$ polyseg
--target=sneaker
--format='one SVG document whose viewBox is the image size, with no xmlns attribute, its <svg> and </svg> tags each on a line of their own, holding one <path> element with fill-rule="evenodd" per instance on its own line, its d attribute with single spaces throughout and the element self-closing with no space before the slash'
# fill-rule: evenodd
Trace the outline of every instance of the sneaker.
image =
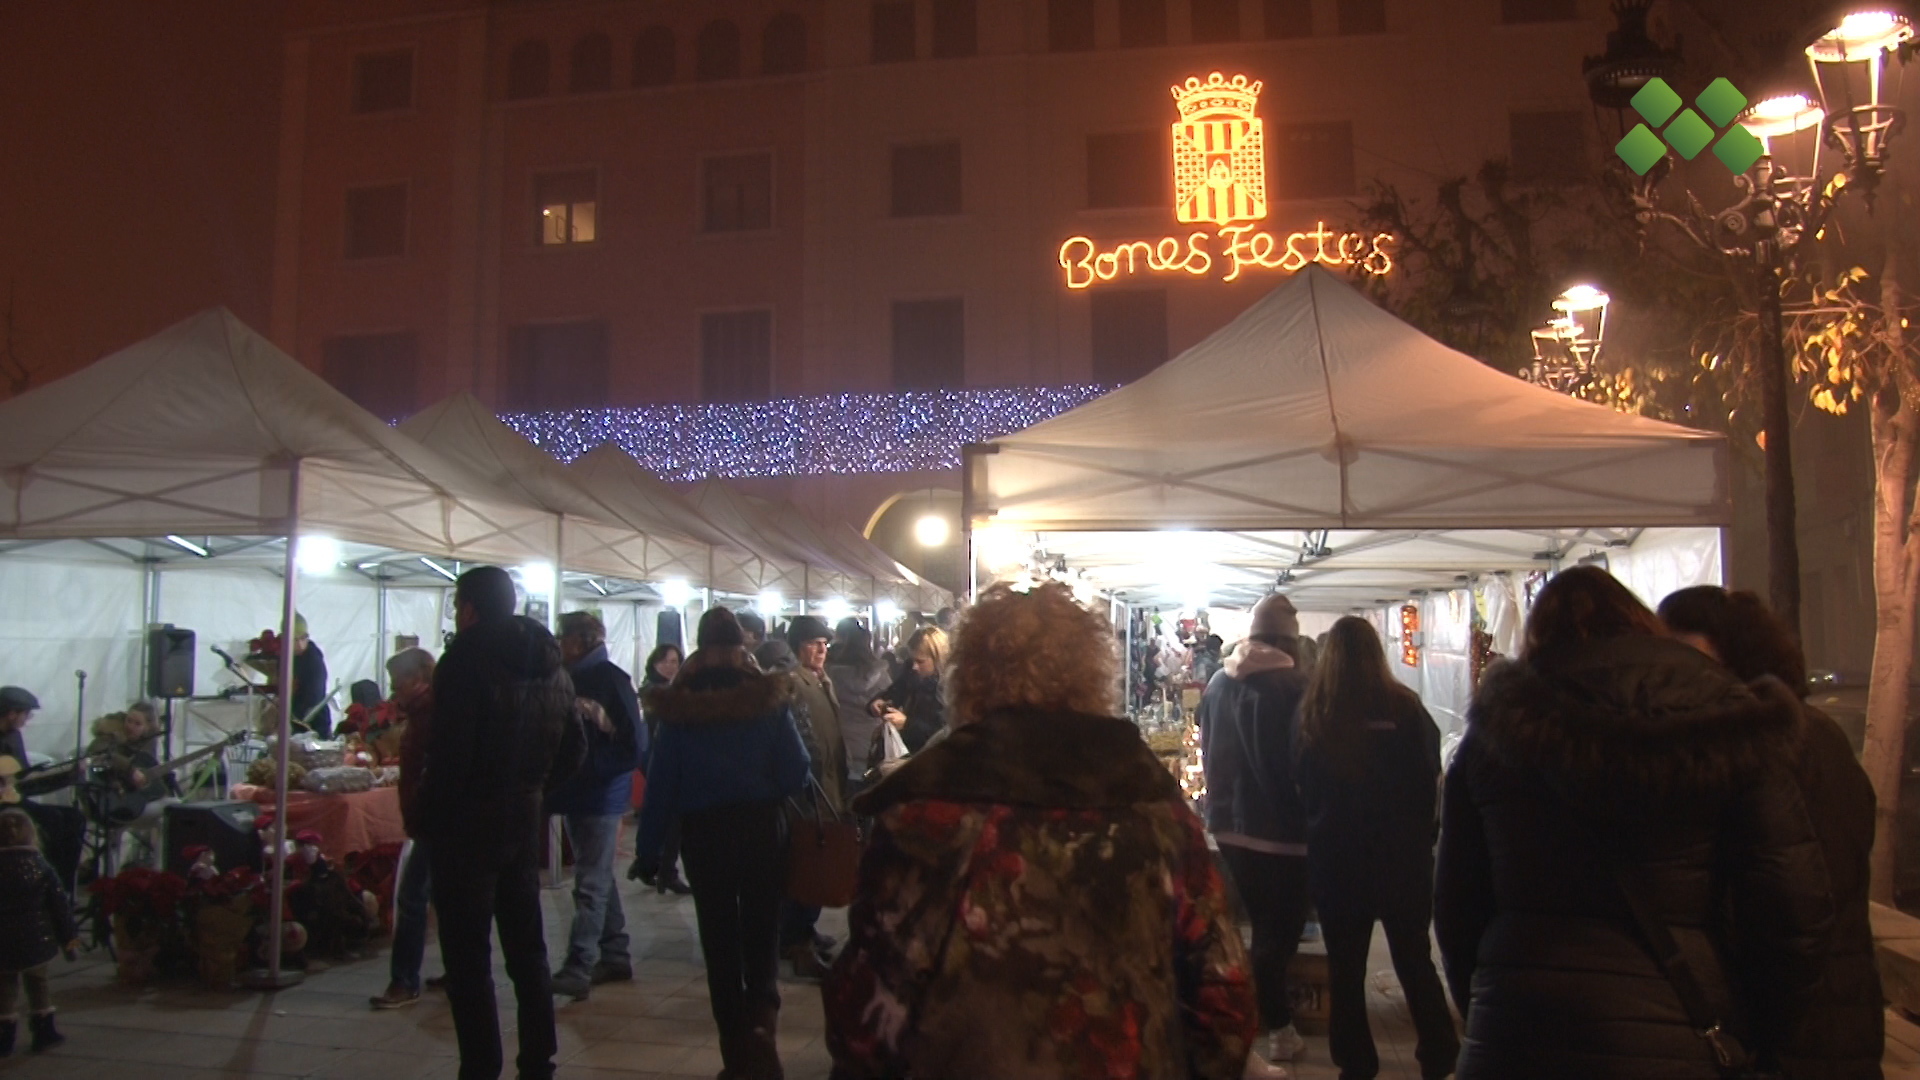
<svg viewBox="0 0 1920 1080">
<path fill-rule="evenodd" d="M 834 949 L 839 945 L 839 941 L 831 936 L 816 932 L 813 936 L 812 941 L 813 947 L 818 954 L 824 957 L 831 955 Z"/>
<path fill-rule="evenodd" d="M 370 998 L 370 1006 L 376 1010 L 392 1010 L 414 1005 L 420 1000 L 420 991 L 408 989 L 397 984 L 390 984 L 383 994 Z"/>
<path fill-rule="evenodd" d="M 1249 1053 L 1243 1072 L 1243 1080 L 1291 1080 L 1291 1073 L 1286 1067 L 1268 1062 L 1257 1053 Z"/>
<path fill-rule="evenodd" d="M 595 986 L 617 982 L 631 982 L 635 978 L 631 964 L 627 962 L 616 962 L 600 961 L 595 964 L 590 974 L 590 983 Z"/>
<path fill-rule="evenodd" d="M 1273 1061 L 1296 1061 L 1307 1052 L 1307 1044 L 1292 1023 L 1272 1031 L 1267 1036 L 1266 1058 Z"/>
<path fill-rule="evenodd" d="M 785 950 L 784 956 L 793 966 L 795 979 L 803 981 L 818 982 L 823 980 L 828 973 L 828 969 L 815 952 L 810 943 L 801 943 Z"/>
<path fill-rule="evenodd" d="M 577 1001 L 585 1000 L 589 997 L 592 983 L 589 973 L 564 968 L 553 974 L 551 981 L 551 990 L 554 995 L 569 997 Z"/>
</svg>

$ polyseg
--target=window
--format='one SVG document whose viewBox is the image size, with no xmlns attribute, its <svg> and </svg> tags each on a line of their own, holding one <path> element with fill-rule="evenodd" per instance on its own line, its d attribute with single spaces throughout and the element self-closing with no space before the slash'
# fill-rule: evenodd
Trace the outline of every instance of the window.
<svg viewBox="0 0 1920 1080">
<path fill-rule="evenodd" d="M 735 24 L 728 20 L 720 19 L 708 23 L 699 33 L 696 42 L 695 78 L 702 81 L 738 78 L 741 72 L 739 33 Z"/>
<path fill-rule="evenodd" d="M 598 32 L 585 35 L 574 44 L 570 58 L 569 91 L 573 93 L 601 92 L 611 89 L 612 77 L 612 45 L 607 35 Z"/>
<path fill-rule="evenodd" d="M 1338 33 L 1342 35 L 1355 35 L 1378 34 L 1387 32 L 1385 0 L 1338 0 L 1337 17 Z"/>
<path fill-rule="evenodd" d="M 547 43 L 541 40 L 527 40 L 517 44 L 510 53 L 506 95 L 509 100 L 521 100 L 542 97 L 548 93 L 550 78 L 550 58 Z"/>
<path fill-rule="evenodd" d="M 1313 31 L 1311 0 L 1264 0 L 1264 35 L 1269 40 L 1280 40 L 1310 37 Z"/>
<path fill-rule="evenodd" d="M 911 61 L 915 58 L 915 20 L 914 4 L 908 0 L 884 0 L 873 4 L 871 11 L 872 57 L 875 63 Z"/>
<path fill-rule="evenodd" d="M 1576 110 L 1545 112 L 1515 113 L 1510 116 L 1510 162 L 1512 179 L 1519 183 L 1548 184 L 1577 182 L 1587 175 L 1586 125 L 1584 113 Z"/>
<path fill-rule="evenodd" d="M 896 217 L 950 215 L 962 213 L 962 151 L 958 140 L 937 143 L 893 147 L 891 164 L 891 214 Z"/>
<path fill-rule="evenodd" d="M 902 390 L 959 388 L 965 386 L 964 301 L 958 297 L 941 299 L 894 302 L 892 306 L 892 362 L 894 387 Z"/>
<path fill-rule="evenodd" d="M 1355 175 L 1351 122 L 1340 122 L 1279 125 L 1276 131 L 1274 158 L 1278 166 L 1277 194 L 1280 199 L 1306 199 L 1348 196 L 1355 194 Z"/>
<path fill-rule="evenodd" d="M 1087 206 L 1092 209 L 1163 206 L 1169 201 L 1167 147 L 1159 131 L 1148 132 L 1097 134 L 1087 136 Z"/>
<path fill-rule="evenodd" d="M 632 84 L 636 87 L 647 87 L 667 85 L 673 82 L 676 72 L 676 43 L 672 28 L 656 25 L 642 30 L 635 39 L 633 58 Z"/>
<path fill-rule="evenodd" d="M 1095 6 L 1093 0 L 1048 0 L 1049 50 L 1053 52 L 1091 51 L 1095 46 Z"/>
<path fill-rule="evenodd" d="M 726 232 L 770 229 L 772 225 L 772 154 L 764 152 L 707 158 L 703 163 L 703 229 L 707 232 Z"/>
<path fill-rule="evenodd" d="M 1576 20 L 1578 16 L 1576 0 L 1501 0 L 1501 23 L 1518 24 Z"/>
<path fill-rule="evenodd" d="M 723 403 L 765 400 L 772 396 L 771 332 L 772 312 L 765 310 L 708 313 L 701 315 L 701 378 L 702 400 L 709 403 Z"/>
<path fill-rule="evenodd" d="M 1119 45 L 1123 48 L 1155 47 L 1165 45 L 1167 38 L 1167 18 L 1165 0 L 1119 0 L 1118 13 Z"/>
<path fill-rule="evenodd" d="M 590 243 L 596 239 L 597 197 L 597 174 L 593 169 L 535 175 L 533 182 L 537 215 L 538 243 L 544 246 Z"/>
<path fill-rule="evenodd" d="M 804 72 L 807 67 L 807 28 L 803 16 L 790 12 L 783 12 L 772 17 L 765 26 L 762 36 L 762 73 L 766 75 L 778 75 Z"/>
<path fill-rule="evenodd" d="M 516 326 L 509 330 L 508 354 L 501 386 L 505 406 L 515 411 L 542 411 L 605 406 L 607 402 L 608 350 L 608 325 L 602 320 Z"/>
<path fill-rule="evenodd" d="M 351 110 L 360 114 L 409 109 L 412 105 L 413 54 L 410 49 L 357 55 L 353 60 Z"/>
<path fill-rule="evenodd" d="M 1239 0 L 1191 0 L 1191 25 L 1193 42 L 1199 44 L 1236 42 L 1240 37 Z"/>
<path fill-rule="evenodd" d="M 406 247 L 408 188 L 403 183 L 373 187 L 348 189 L 345 203 L 345 258 L 350 259 L 369 259 L 404 256 Z"/>
<path fill-rule="evenodd" d="M 1091 295 L 1091 334 L 1093 379 L 1098 383 L 1130 383 L 1168 360 L 1167 299 L 1165 290 L 1102 290 Z"/>
<path fill-rule="evenodd" d="M 937 58 L 971 57 L 977 54 L 977 20 L 975 0 L 933 0 L 932 17 L 932 55 Z"/>
<path fill-rule="evenodd" d="M 418 407 L 417 364 L 417 336 L 410 332 L 338 337 L 325 340 L 322 345 L 322 374 L 333 387 L 379 418 L 390 421 L 403 418 Z"/>
</svg>

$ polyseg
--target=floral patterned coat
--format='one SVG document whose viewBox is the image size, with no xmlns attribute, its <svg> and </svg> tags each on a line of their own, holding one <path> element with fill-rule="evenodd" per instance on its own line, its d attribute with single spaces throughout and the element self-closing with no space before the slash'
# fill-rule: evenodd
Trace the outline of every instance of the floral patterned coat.
<svg viewBox="0 0 1920 1080">
<path fill-rule="evenodd" d="M 959 728 L 855 800 L 855 811 L 877 819 L 850 914 L 850 939 L 823 988 L 835 1078 L 1215 1078 L 1240 1078 L 1257 1025 L 1250 971 L 1199 821 L 1184 803 L 1177 783 L 1125 720 L 1068 714 L 990 716 Z"/>
</svg>

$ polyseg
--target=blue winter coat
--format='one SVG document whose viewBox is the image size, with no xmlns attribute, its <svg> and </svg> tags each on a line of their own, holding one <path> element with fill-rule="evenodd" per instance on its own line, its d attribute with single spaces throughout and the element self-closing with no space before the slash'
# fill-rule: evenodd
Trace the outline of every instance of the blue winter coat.
<svg viewBox="0 0 1920 1080">
<path fill-rule="evenodd" d="M 649 688 L 644 701 L 647 715 L 659 721 L 658 738 L 652 750 L 636 842 L 637 858 L 657 857 L 672 817 L 728 805 L 777 801 L 802 792 L 811 764 L 790 710 L 791 684 L 787 678 L 729 666 L 700 666 L 697 652 L 671 686 Z"/>
<path fill-rule="evenodd" d="M 614 729 L 611 734 L 601 732 L 595 724 L 585 724 L 587 758 L 572 778 L 548 795 L 547 812 L 564 815 L 618 816 L 630 809 L 633 772 L 640 767 L 647 747 L 647 737 L 630 674 L 609 660 L 604 644 L 584 656 L 569 669 L 576 695 L 596 702 L 603 708 Z"/>
</svg>

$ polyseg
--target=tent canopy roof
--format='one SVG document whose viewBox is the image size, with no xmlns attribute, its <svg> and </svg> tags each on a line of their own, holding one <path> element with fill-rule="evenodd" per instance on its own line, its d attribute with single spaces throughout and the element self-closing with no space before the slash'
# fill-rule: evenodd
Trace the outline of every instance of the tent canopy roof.
<svg viewBox="0 0 1920 1080">
<path fill-rule="evenodd" d="M 1026 530 L 1231 529 L 1505 529 L 1722 524 L 1731 517 L 1724 438 L 1610 410 L 1524 383 L 1431 340 L 1320 267 L 1310 267 L 1279 286 L 1209 338 L 1131 385 L 1005 438 L 969 450 L 965 481 L 972 522 Z"/>
<path fill-rule="evenodd" d="M 495 493 L 483 481 L 392 429 L 221 308 L 205 311 L 60 380 L 0 404 L 0 422 L 10 434 L 0 454 L 0 535 L 24 538 L 207 536 L 282 536 L 297 527 L 352 541 L 463 559 L 513 561 L 553 557 L 554 515 Z"/>
</svg>

